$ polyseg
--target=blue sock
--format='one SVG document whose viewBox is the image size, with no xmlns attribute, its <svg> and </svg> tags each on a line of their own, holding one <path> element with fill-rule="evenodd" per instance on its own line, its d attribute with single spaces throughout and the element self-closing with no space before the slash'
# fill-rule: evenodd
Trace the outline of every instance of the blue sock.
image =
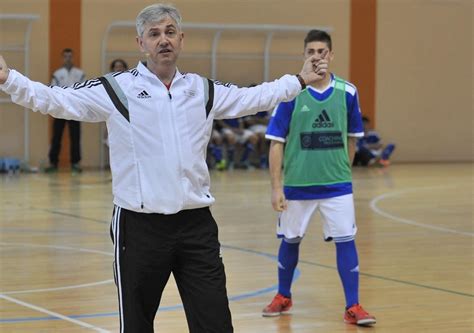
<svg viewBox="0 0 474 333">
<path fill-rule="evenodd" d="M 291 293 L 290 291 L 294 273 L 298 262 L 299 251 L 299 247 L 300 243 L 288 243 L 283 239 L 280 246 L 278 256 L 278 272 L 279 286 L 278 293 L 286 297 L 291 297 Z"/>
<path fill-rule="evenodd" d="M 220 162 L 222 159 L 222 148 L 220 146 L 216 145 L 212 145 L 211 151 L 213 156 L 216 161 L 216 162 Z"/>
<path fill-rule="evenodd" d="M 227 158 L 229 162 L 233 163 L 234 161 L 234 153 L 235 149 L 234 146 L 229 146 L 227 149 Z"/>
<path fill-rule="evenodd" d="M 253 145 L 249 143 L 247 143 L 244 148 L 244 150 L 242 154 L 241 161 L 242 163 L 247 161 L 249 155 L 254 149 Z"/>
<path fill-rule="evenodd" d="M 381 157 L 382 159 L 387 160 L 389 159 L 395 148 L 395 145 L 393 144 L 388 144 L 382 152 Z"/>
<path fill-rule="evenodd" d="M 347 308 L 359 302 L 358 295 L 359 277 L 358 257 L 354 239 L 353 241 L 336 243 L 337 266 L 344 290 L 346 301 L 346 306 Z"/>
</svg>

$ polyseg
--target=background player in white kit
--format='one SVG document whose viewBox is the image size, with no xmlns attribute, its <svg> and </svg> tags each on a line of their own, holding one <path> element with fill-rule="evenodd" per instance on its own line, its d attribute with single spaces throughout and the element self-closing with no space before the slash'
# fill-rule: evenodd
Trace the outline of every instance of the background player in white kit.
<svg viewBox="0 0 474 333">
<path fill-rule="evenodd" d="M 44 170 L 47 172 L 56 172 L 58 169 L 59 157 L 61 146 L 61 142 L 64 129 L 67 122 L 69 128 L 70 144 L 70 154 L 71 170 L 74 172 L 82 172 L 79 163 L 81 159 L 80 134 L 80 121 L 53 118 L 53 134 L 49 154 L 49 158 L 50 166 Z M 50 86 L 71 87 L 76 83 L 85 81 L 85 72 L 73 65 L 73 49 L 67 48 L 62 51 L 63 61 L 63 66 L 55 71 L 53 74 Z"/>
</svg>

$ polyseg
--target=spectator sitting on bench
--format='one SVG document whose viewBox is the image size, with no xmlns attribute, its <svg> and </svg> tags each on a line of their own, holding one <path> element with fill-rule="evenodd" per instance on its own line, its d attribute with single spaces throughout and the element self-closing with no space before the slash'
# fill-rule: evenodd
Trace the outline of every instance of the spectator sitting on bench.
<svg viewBox="0 0 474 333">
<path fill-rule="evenodd" d="M 391 143 L 384 146 L 378 133 L 374 130 L 370 128 L 370 119 L 367 117 L 363 117 L 364 132 L 364 136 L 358 140 L 355 156 L 353 164 L 355 166 L 361 165 L 362 166 L 369 166 L 377 164 L 385 167 L 390 165 L 389 159 L 395 148 L 395 144 Z"/>
</svg>

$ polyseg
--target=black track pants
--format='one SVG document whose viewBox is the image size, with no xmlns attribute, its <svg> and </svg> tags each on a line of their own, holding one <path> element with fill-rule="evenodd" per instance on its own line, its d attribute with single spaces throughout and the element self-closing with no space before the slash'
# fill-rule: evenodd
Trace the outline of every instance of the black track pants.
<svg viewBox="0 0 474 333">
<path fill-rule="evenodd" d="M 185 210 L 171 215 L 138 213 L 115 206 L 111 228 L 111 232 L 114 243 L 115 258 L 114 267 L 119 299 L 121 333 L 146 333 L 153 332 L 153 321 L 160 303 L 162 293 L 171 273 L 174 275 L 184 307 L 190 332 L 195 333 L 233 333 L 226 289 L 226 278 L 220 252 L 220 245 L 218 241 L 218 228 L 208 208 Z"/>
</svg>

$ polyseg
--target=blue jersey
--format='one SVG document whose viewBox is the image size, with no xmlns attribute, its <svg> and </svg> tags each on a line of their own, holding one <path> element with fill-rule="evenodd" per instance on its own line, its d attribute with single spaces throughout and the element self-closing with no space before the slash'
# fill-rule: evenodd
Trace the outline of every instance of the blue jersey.
<svg viewBox="0 0 474 333">
<path fill-rule="evenodd" d="M 379 135 L 376 131 L 370 130 L 372 131 L 368 131 L 364 136 L 359 139 L 357 143 L 357 147 L 358 149 L 363 148 L 367 148 L 370 146 L 368 145 L 380 143 L 381 139 Z"/>
<path fill-rule="evenodd" d="M 261 111 L 254 115 L 254 117 L 261 118 L 267 118 L 268 116 L 268 111 Z"/>
<path fill-rule="evenodd" d="M 235 118 L 231 119 L 225 119 L 222 121 L 231 127 L 234 128 L 238 128 L 240 127 L 240 123 L 239 119 Z"/>
<path fill-rule="evenodd" d="M 287 199 L 292 200 L 309 200 L 329 198 L 353 193 L 352 192 L 352 182 L 327 185 L 305 186 L 284 186 L 284 192 Z M 274 111 L 269 123 L 265 138 L 281 142 L 286 142 L 295 105 L 295 100 L 291 100 L 293 101 L 280 103 Z M 345 87 L 346 91 L 347 125 L 348 127 L 347 132 L 349 136 L 358 137 L 363 137 L 364 133 L 363 126 L 356 87 L 347 81 Z M 331 77 L 331 84 L 323 91 L 318 91 L 312 87 L 308 87 L 308 91 L 316 100 L 323 101 L 330 97 L 334 89 L 335 82 L 333 74 Z"/>
<path fill-rule="evenodd" d="M 248 116 L 243 117 L 242 119 L 243 119 L 246 126 L 247 127 L 254 125 L 255 125 L 255 122 L 257 122 L 257 124 L 261 124 L 260 121 L 265 121 L 265 126 L 267 122 L 268 124 L 269 112 L 267 111 L 261 111 L 256 114 Z"/>
</svg>

